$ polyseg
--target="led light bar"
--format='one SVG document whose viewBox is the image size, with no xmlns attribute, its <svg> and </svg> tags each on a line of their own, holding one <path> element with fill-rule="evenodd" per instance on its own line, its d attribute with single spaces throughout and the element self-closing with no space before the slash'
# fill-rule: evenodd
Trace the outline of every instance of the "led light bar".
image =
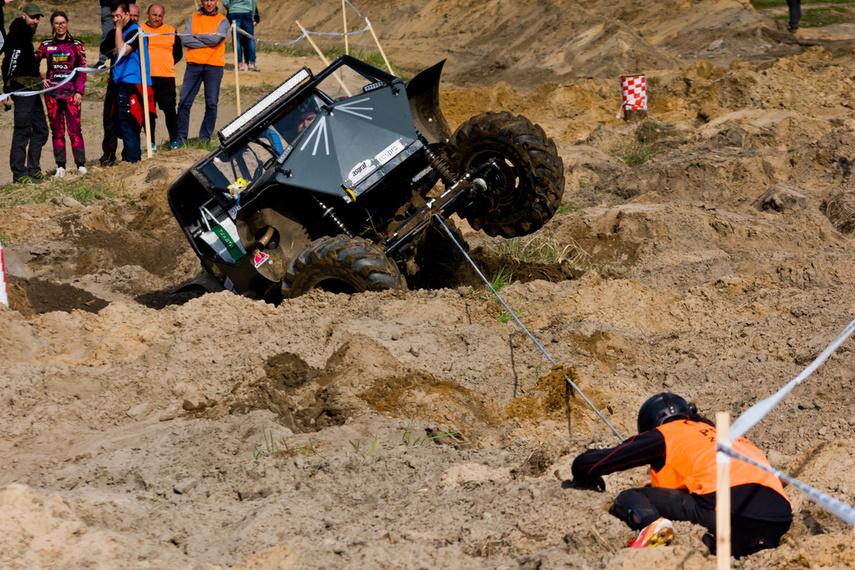
<svg viewBox="0 0 855 570">
<path fill-rule="evenodd" d="M 305 80 L 310 77 L 310 73 L 308 69 L 304 67 L 266 96 L 252 106 L 222 129 L 218 133 L 222 143 L 226 144 L 228 140 L 258 116 L 271 107 L 290 91 Z"/>
</svg>

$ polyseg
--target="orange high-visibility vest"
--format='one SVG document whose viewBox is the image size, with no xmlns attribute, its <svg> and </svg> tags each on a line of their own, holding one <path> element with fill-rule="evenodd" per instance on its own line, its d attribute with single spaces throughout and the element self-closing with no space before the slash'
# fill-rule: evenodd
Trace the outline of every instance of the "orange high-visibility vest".
<svg viewBox="0 0 855 570">
<path fill-rule="evenodd" d="M 716 491 L 717 472 L 716 455 L 716 428 L 705 423 L 682 420 L 670 422 L 656 428 L 664 436 L 666 448 L 665 465 L 658 471 L 651 470 L 651 486 L 678 489 L 685 489 L 694 494 L 708 494 Z M 751 483 L 763 485 L 775 491 L 787 499 L 780 481 L 777 477 L 755 466 L 732 458 L 730 464 L 730 487 Z M 732 443 L 732 448 L 739 453 L 761 464 L 770 465 L 761 451 L 746 439 L 740 438 Z"/>
<path fill-rule="evenodd" d="M 153 35 L 148 38 L 148 57 L 150 61 L 151 76 L 156 77 L 174 77 L 174 65 L 173 48 L 175 41 L 175 35 Z M 164 24 L 157 28 L 152 28 L 143 22 L 139 24 L 146 33 L 155 34 L 173 34 L 177 31 L 171 26 Z"/>
<path fill-rule="evenodd" d="M 225 63 L 225 40 L 214 47 L 210 47 L 191 49 L 188 48 L 186 55 L 186 62 L 224 67 Z M 212 34 L 216 33 L 220 23 L 227 18 L 220 13 L 210 16 L 196 12 L 191 17 L 191 33 L 196 34 L 201 34 L 203 33 Z"/>
</svg>

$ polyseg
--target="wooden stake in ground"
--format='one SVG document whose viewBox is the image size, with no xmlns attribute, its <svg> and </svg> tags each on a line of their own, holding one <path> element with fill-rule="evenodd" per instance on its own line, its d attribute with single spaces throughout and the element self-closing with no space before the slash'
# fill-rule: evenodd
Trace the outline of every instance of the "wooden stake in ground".
<svg viewBox="0 0 855 570">
<path fill-rule="evenodd" d="M 345 49 L 346 55 L 349 55 L 349 49 L 347 21 L 346 10 L 346 5 L 345 0 L 342 0 L 342 8 L 344 29 Z"/>
<path fill-rule="evenodd" d="M 140 27 L 139 50 L 140 54 L 142 95 L 144 115 L 145 137 L 145 141 L 148 159 L 153 156 L 152 148 L 151 129 L 151 123 L 149 115 L 149 108 L 147 76 L 146 71 L 146 59 L 147 43 L 145 34 Z"/>
<path fill-rule="evenodd" d="M 394 73 L 382 47 L 379 42 L 378 38 L 369 20 L 366 18 L 366 22 L 368 27 L 379 50 L 383 58 L 388 70 L 390 74 L 394 75 Z"/>
<path fill-rule="evenodd" d="M 236 21 L 232 21 L 232 33 L 233 45 L 235 64 L 234 69 L 235 77 L 236 99 L 236 107 L 237 115 L 241 114 L 240 92 L 239 79 L 239 70 L 238 47 L 237 28 Z"/>
<path fill-rule="evenodd" d="M 730 478 L 729 474 L 730 458 L 722 453 L 716 452 L 717 467 L 716 514 L 716 552 L 717 570 L 730 570 L 731 545 L 731 534 L 730 519 L 731 509 Z M 729 446 L 729 412 L 717 412 L 716 420 L 717 444 Z"/>
<path fill-rule="evenodd" d="M 329 60 L 324 56 L 322 52 L 317 45 L 312 39 L 311 37 L 302 26 L 299 21 L 294 20 L 298 26 L 324 63 L 325 66 L 329 66 Z M 348 97 L 352 96 L 352 94 L 346 86 L 338 73 L 333 74 Z"/>
</svg>

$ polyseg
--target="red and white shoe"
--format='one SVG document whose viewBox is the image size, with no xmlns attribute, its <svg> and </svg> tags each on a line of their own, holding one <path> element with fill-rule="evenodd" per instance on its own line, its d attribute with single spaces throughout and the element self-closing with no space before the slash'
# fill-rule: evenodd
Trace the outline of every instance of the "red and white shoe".
<svg viewBox="0 0 855 570">
<path fill-rule="evenodd" d="M 643 528 L 640 532 L 637 538 L 631 541 L 626 546 L 636 548 L 663 546 L 670 544 L 675 535 L 673 526 L 670 520 L 660 517 L 660 518 Z"/>
</svg>

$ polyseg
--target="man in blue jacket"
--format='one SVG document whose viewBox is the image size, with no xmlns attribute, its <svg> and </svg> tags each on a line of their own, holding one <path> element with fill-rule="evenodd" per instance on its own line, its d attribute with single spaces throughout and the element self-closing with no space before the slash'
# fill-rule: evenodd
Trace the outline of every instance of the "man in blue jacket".
<svg viewBox="0 0 855 570">
<path fill-rule="evenodd" d="M 118 114 L 118 127 L 119 135 L 123 142 L 122 158 L 124 162 L 137 162 L 141 159 L 140 140 L 140 132 L 144 121 L 142 97 L 142 80 L 139 49 L 147 49 L 145 39 L 140 36 L 142 31 L 139 25 L 131 19 L 128 4 L 121 0 L 116 0 L 111 6 L 111 14 L 115 27 L 116 64 L 112 67 L 113 80 L 117 87 L 116 101 Z M 151 86 L 150 67 L 146 57 L 146 86 Z M 153 101 L 149 100 L 149 109 L 151 113 L 154 109 Z M 149 97 L 149 88 L 144 95 Z"/>
</svg>

